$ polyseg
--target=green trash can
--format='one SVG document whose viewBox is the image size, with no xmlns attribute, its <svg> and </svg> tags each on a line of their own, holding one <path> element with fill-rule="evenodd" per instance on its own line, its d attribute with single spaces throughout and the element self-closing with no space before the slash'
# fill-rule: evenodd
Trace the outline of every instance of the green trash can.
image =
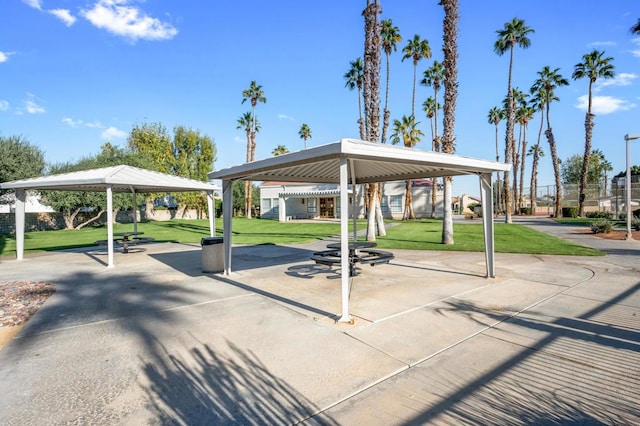
<svg viewBox="0 0 640 426">
<path fill-rule="evenodd" d="M 203 272 L 211 272 L 215 273 L 224 271 L 224 252 L 223 237 L 206 237 L 201 239 L 202 253 L 202 268 Z"/>
</svg>

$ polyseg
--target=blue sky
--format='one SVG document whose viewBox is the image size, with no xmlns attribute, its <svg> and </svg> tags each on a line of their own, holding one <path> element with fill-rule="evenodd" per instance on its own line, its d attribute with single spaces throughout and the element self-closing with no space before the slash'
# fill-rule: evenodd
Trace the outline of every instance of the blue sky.
<svg viewBox="0 0 640 426">
<path fill-rule="evenodd" d="M 215 0 L 3 0 L 0 31 L 0 135 L 22 135 L 43 150 L 48 163 L 72 161 L 98 153 L 104 141 L 123 146 L 133 125 L 148 122 L 160 122 L 170 129 L 179 124 L 191 127 L 214 138 L 218 153 L 215 170 L 243 163 L 245 156 L 244 132 L 236 129 L 237 120 L 250 106 L 241 103 L 243 90 L 255 79 L 263 88 L 268 102 L 258 105 L 257 114 L 262 126 L 257 138 L 257 158 L 267 158 L 279 143 L 293 151 L 304 148 L 297 131 L 304 122 L 312 129 L 311 147 L 347 137 L 358 137 L 357 94 L 346 89 L 343 76 L 352 60 L 363 54 L 363 21 L 361 13 L 366 1 L 327 0 L 320 2 L 292 0 L 235 2 Z M 498 56 L 492 51 L 497 29 L 516 16 L 533 29 L 530 49 L 516 49 L 513 80 L 515 86 L 527 91 L 544 65 L 558 69 L 572 84 L 557 91 L 560 101 L 552 105 L 551 118 L 561 160 L 584 151 L 584 115 L 588 81 L 570 79 L 575 65 L 595 47 L 613 58 L 617 78 L 599 82 L 595 89 L 593 149 L 601 149 L 617 173 L 625 168 L 624 134 L 640 131 L 640 37 L 629 34 L 629 29 L 640 17 L 640 4 L 635 0 L 619 0 L 605 4 L 599 0 L 479 1 L 462 0 L 459 42 L 459 92 L 456 122 L 456 154 L 495 160 L 495 127 L 487 122 L 488 109 L 500 104 L 507 91 L 508 55 Z M 390 109 L 392 119 L 411 114 L 413 66 L 409 60 L 402 63 L 400 50 L 415 33 L 430 42 L 434 60 L 442 61 L 442 9 L 435 0 L 380 0 L 383 19 L 391 18 L 404 37 L 391 61 Z M 539 185 L 553 184 L 553 172 L 545 138 L 542 145 L 547 153 L 540 166 Z M 458 178 L 454 181 L 454 194 L 478 194 L 476 179 Z M 416 110 L 433 89 L 418 85 Z M 632 145 L 632 163 L 640 165 L 640 141 Z M 530 143 L 535 141 L 539 124 L 539 116 L 530 123 Z M 504 156 L 504 124 L 500 128 L 500 158 Z M 432 62 L 423 60 L 418 65 L 419 76 Z M 422 130 L 429 136 L 428 119 L 420 118 Z M 417 148 L 430 149 L 427 136 Z"/>
</svg>

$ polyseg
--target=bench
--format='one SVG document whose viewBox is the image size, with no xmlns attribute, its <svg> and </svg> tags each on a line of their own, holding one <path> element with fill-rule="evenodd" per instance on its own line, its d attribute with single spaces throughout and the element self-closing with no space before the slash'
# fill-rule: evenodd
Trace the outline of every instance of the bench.
<svg viewBox="0 0 640 426">
<path fill-rule="evenodd" d="M 387 263 L 395 257 L 392 253 L 385 251 L 373 249 L 361 249 L 358 255 L 350 255 L 349 260 L 350 276 L 356 276 L 357 272 L 356 263 L 368 264 L 372 266 L 379 264 Z M 331 250 L 328 250 L 316 252 L 311 256 L 311 260 L 318 264 L 330 266 L 341 264 L 341 255 L 340 250 L 335 249 Z"/>
</svg>

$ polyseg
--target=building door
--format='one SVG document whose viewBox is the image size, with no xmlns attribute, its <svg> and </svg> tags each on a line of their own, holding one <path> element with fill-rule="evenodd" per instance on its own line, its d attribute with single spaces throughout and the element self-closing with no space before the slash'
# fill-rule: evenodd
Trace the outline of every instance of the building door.
<svg viewBox="0 0 640 426">
<path fill-rule="evenodd" d="M 332 197 L 330 198 L 319 198 L 320 210 L 320 217 L 325 218 L 333 218 L 335 213 L 334 202 L 334 198 Z"/>
</svg>

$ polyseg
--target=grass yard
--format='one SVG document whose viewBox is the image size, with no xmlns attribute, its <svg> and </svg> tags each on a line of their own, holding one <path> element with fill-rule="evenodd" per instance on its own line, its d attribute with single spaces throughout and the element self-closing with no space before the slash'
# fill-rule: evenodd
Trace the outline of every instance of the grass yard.
<svg viewBox="0 0 640 426">
<path fill-rule="evenodd" d="M 440 245 L 442 221 L 438 220 L 427 219 L 418 221 L 398 222 L 395 226 L 387 228 L 387 236 L 378 238 L 379 248 L 400 249 L 466 251 L 484 251 L 482 224 L 454 223 L 454 234 L 455 244 L 451 246 Z M 233 244 L 299 244 L 323 239 L 340 234 L 340 225 L 336 222 L 281 222 L 268 220 L 233 218 Z M 495 242 L 496 252 L 565 255 L 603 255 L 600 251 L 578 245 L 531 229 L 522 225 L 496 223 L 495 228 Z M 106 239 L 106 227 L 80 229 L 68 230 L 28 232 L 25 235 L 25 253 L 51 251 L 91 246 L 98 240 Z M 138 230 L 158 242 L 198 243 L 209 234 L 208 220 L 174 220 L 166 222 L 146 222 L 138 224 Z M 0 256 L 15 256 L 15 236 L 0 235 Z M 114 232 L 132 231 L 133 224 L 117 224 L 114 228 Z M 216 219 L 217 235 L 222 236 L 222 219 Z M 360 220 L 358 226 L 360 230 L 366 228 L 366 220 Z"/>
</svg>

